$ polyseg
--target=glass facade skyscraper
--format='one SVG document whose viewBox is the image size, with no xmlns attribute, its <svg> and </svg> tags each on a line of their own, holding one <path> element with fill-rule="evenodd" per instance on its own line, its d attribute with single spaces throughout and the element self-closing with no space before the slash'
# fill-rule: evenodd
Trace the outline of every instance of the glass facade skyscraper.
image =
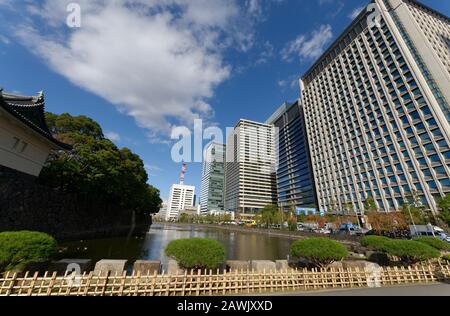
<svg viewBox="0 0 450 316">
<path fill-rule="evenodd" d="M 373 0 L 380 13 L 380 27 L 371 25 L 371 12 L 365 9 L 303 77 L 301 83 L 302 96 L 319 207 L 331 212 L 347 209 L 352 212 L 363 213 L 365 200 L 370 196 L 374 198 L 380 211 L 397 211 L 414 191 L 423 203 L 433 212 L 437 212 L 436 198 L 450 193 L 450 65 L 449 58 L 450 19 L 414 0 Z"/>
<path fill-rule="evenodd" d="M 224 144 L 214 143 L 209 144 L 205 151 L 205 159 L 202 170 L 202 184 L 200 202 L 200 211 L 202 215 L 204 215 L 212 211 L 224 211 L 225 207 L 224 206 L 225 174 L 225 163 L 226 147 Z"/>
<path fill-rule="evenodd" d="M 285 103 L 270 117 L 266 123 L 274 125 L 278 130 L 278 155 L 277 184 L 278 206 L 285 211 L 293 211 L 296 207 L 303 208 L 313 208 L 317 209 L 317 206 L 308 146 L 306 132 L 303 109 L 299 101 L 297 101 L 292 104 Z"/>
</svg>

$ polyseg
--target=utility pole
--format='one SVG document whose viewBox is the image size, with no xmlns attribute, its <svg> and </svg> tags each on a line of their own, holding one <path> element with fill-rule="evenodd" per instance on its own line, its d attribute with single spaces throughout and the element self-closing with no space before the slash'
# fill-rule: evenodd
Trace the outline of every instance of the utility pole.
<svg viewBox="0 0 450 316">
<path fill-rule="evenodd" d="M 406 203 L 408 207 L 408 211 L 411 219 L 412 225 L 413 223 L 414 231 L 415 235 L 417 235 L 417 227 L 414 221 L 411 211 L 411 204 L 410 204 L 408 199 L 406 197 L 404 200 L 404 203 Z"/>
</svg>

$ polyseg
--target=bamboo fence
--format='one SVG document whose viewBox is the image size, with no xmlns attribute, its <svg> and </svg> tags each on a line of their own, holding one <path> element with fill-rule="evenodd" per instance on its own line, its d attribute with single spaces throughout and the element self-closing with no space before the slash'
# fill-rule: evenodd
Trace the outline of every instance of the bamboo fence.
<svg viewBox="0 0 450 316">
<path fill-rule="evenodd" d="M 93 273 L 85 273 L 81 276 L 69 275 L 59 276 L 55 273 L 51 274 L 47 272 L 42 276 L 37 273 L 20 276 L 16 273 L 7 273 L 0 277 L 0 296 L 217 296 L 298 291 L 305 291 L 329 289 L 379 287 L 406 284 L 442 282 L 450 280 L 450 268 L 448 264 L 439 263 L 413 266 L 414 267 L 390 267 L 371 270 L 357 268 L 339 269 L 330 268 L 326 269 L 291 269 L 283 271 L 238 271 L 223 273 L 216 271 L 192 271 L 174 275 L 162 274 L 143 275 L 136 273 L 127 276 L 127 273 L 112 275 L 108 273 L 97 275 Z"/>
</svg>

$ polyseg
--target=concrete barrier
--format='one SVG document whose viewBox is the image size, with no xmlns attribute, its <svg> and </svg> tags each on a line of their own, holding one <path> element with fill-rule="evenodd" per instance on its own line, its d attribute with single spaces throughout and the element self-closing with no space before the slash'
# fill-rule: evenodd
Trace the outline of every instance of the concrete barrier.
<svg viewBox="0 0 450 316">
<path fill-rule="evenodd" d="M 276 263 L 276 270 L 279 271 L 284 271 L 289 269 L 290 268 L 289 265 L 288 260 L 276 260 L 275 265 Z"/>
<path fill-rule="evenodd" d="M 251 263 L 251 269 L 256 271 L 257 272 L 261 272 L 265 271 L 267 272 L 276 270 L 276 263 L 272 261 L 264 260 L 252 260 Z"/>
<path fill-rule="evenodd" d="M 335 262 L 334 262 L 329 265 L 328 268 L 339 269 L 343 269 L 343 262 L 339 261 Z"/>
<path fill-rule="evenodd" d="M 98 275 L 107 273 L 108 272 L 112 275 L 121 275 L 125 269 L 125 266 L 127 262 L 127 260 L 101 260 L 96 263 L 94 271 L 94 275 Z"/>
<path fill-rule="evenodd" d="M 135 273 L 139 273 L 138 272 L 142 275 L 146 275 L 148 274 L 153 275 L 156 271 L 156 273 L 160 273 L 161 269 L 161 261 L 153 260 L 154 261 L 148 260 L 137 260 L 134 264 L 133 269 Z"/>
<path fill-rule="evenodd" d="M 381 279 L 381 274 L 382 270 L 381 266 L 375 263 L 363 260 L 359 260 L 361 261 L 344 261 L 342 262 L 344 269 L 348 269 L 352 268 L 353 269 L 357 267 L 360 271 L 364 271 L 366 272 L 367 280 L 367 285 L 370 287 L 381 287 L 382 284 Z"/>
<path fill-rule="evenodd" d="M 55 261 L 51 262 L 50 266 L 49 267 L 49 272 L 55 272 L 59 275 L 64 275 L 69 268 L 69 271 L 74 271 L 74 270 L 83 274 L 84 272 L 88 272 L 92 271 L 93 265 L 93 264 L 92 260 L 88 259 L 61 259 L 63 260 Z M 79 267 L 79 271 L 77 270 Z"/>
<path fill-rule="evenodd" d="M 357 267 L 362 270 L 367 269 L 377 269 L 381 267 L 378 264 L 371 262 L 363 260 L 357 260 L 355 261 L 343 261 L 342 264 L 343 268 L 346 269 L 351 268 L 355 268 Z"/>
<path fill-rule="evenodd" d="M 233 260 L 229 260 L 227 261 L 226 262 L 226 267 L 228 271 L 242 271 L 240 270 L 246 271 L 250 269 L 251 267 L 250 261 Z"/>
<path fill-rule="evenodd" d="M 169 260 L 167 270 L 167 274 L 172 275 L 180 274 L 184 274 L 185 272 L 185 270 L 180 268 L 176 260 Z"/>
</svg>

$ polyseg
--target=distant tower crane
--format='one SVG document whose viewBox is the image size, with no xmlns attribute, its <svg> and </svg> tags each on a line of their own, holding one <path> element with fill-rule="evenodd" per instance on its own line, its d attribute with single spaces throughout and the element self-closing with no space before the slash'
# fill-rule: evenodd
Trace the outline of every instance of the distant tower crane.
<svg viewBox="0 0 450 316">
<path fill-rule="evenodd" d="M 181 170 L 180 180 L 180 184 L 183 185 L 184 185 L 185 181 L 185 177 L 187 169 L 187 164 L 184 162 L 183 162 Z"/>
</svg>

